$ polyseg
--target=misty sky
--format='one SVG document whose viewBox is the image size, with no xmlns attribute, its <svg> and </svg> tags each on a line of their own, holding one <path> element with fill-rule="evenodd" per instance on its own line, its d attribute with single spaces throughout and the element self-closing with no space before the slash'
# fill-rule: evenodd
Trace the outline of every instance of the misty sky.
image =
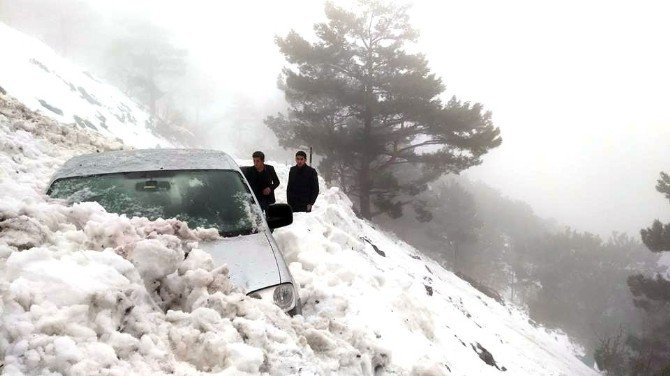
<svg viewBox="0 0 670 376">
<path fill-rule="evenodd" d="M 431 67 L 446 83 L 445 99 L 454 94 L 464 100 L 480 102 L 493 112 L 494 123 L 502 130 L 503 145 L 485 157 L 484 165 L 469 170 L 466 175 L 485 182 L 511 197 L 527 201 L 540 216 L 554 218 L 577 229 L 606 235 L 613 231 L 625 231 L 635 234 L 655 218 L 670 219 L 670 205 L 654 188 L 659 171 L 670 170 L 670 55 L 667 44 L 670 28 L 667 18 L 670 8 L 661 1 L 552 1 L 414 1 L 411 22 L 421 33 L 418 49 L 426 54 Z M 323 2 L 312 0 L 223 2 L 219 1 L 163 1 L 97 0 L 90 3 L 101 10 L 120 7 L 149 15 L 151 20 L 172 30 L 178 43 L 189 50 L 189 57 L 202 69 L 214 85 L 222 107 L 239 96 L 253 98 L 260 103 L 282 96 L 275 83 L 284 61 L 273 41 L 274 35 L 284 35 L 292 28 L 306 36 L 311 33 L 313 23 L 324 19 Z"/>
</svg>

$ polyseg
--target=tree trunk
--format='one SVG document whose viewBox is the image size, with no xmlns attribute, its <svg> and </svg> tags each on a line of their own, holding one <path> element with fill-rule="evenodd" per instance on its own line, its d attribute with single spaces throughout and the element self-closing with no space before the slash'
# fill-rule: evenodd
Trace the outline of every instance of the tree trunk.
<svg viewBox="0 0 670 376">
<path fill-rule="evenodd" d="M 366 86 L 364 100 L 365 105 L 364 120 L 364 125 L 361 143 L 362 147 L 361 153 L 362 157 L 361 161 L 361 168 L 359 176 L 359 203 L 361 216 L 366 219 L 371 219 L 371 213 L 370 192 L 371 188 L 370 163 L 372 158 L 369 147 L 371 139 L 372 118 L 371 99 L 371 94 L 369 88 Z"/>
<path fill-rule="evenodd" d="M 360 213 L 363 218 L 367 219 L 371 219 L 370 196 L 370 185 L 369 181 L 370 179 L 369 162 L 365 161 L 361 161 L 363 165 L 359 177 L 359 199 Z"/>
<path fill-rule="evenodd" d="M 459 258 L 459 244 L 458 242 L 454 242 L 453 244 L 454 254 L 454 270 L 455 272 L 459 272 L 460 271 Z"/>
</svg>

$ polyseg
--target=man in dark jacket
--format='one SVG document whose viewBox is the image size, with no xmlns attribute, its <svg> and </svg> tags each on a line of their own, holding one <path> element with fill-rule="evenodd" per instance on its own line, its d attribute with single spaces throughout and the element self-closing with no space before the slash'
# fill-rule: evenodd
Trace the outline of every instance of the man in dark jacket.
<svg viewBox="0 0 670 376">
<path fill-rule="evenodd" d="M 287 199 L 288 203 L 292 208 L 294 212 L 310 212 L 316 200 L 319 193 L 318 178 L 316 170 L 306 164 L 306 153 L 303 151 L 298 151 L 295 157 L 296 165 L 290 168 L 287 190 Z"/>
<path fill-rule="evenodd" d="M 276 202 L 274 191 L 280 184 L 278 177 L 273 166 L 264 163 L 265 158 L 264 153 L 260 151 L 256 151 L 252 155 L 254 166 L 244 167 L 243 172 L 253 191 L 263 211 L 267 209 L 269 205 Z"/>
</svg>

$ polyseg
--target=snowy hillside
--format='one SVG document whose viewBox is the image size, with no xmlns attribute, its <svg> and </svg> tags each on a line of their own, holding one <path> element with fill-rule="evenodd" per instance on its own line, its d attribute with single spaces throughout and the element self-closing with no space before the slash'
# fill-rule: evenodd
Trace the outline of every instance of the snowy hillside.
<svg viewBox="0 0 670 376">
<path fill-rule="evenodd" d="M 319 375 L 323 374 L 458 375 L 488 374 L 533 375 L 587 375 L 596 373 L 577 360 L 567 339 L 530 325 L 526 316 L 487 297 L 408 246 L 354 216 L 349 200 L 336 189 L 325 189 L 312 214 L 297 213 L 294 225 L 274 231 L 300 287 L 304 315 L 290 318 L 272 304 L 248 298 L 229 284 L 226 268 L 217 267 L 197 244 L 217 236 L 215 231 L 188 229 L 182 221 L 170 220 L 150 222 L 145 219 L 130 219 L 105 212 L 98 204 L 88 203 L 67 207 L 41 194 L 51 173 L 71 155 L 121 147 L 89 130 L 57 126 L 53 121 L 33 113 L 6 96 L 0 96 L 0 289 L 2 296 L 0 338 L 0 357 L 4 374 L 58 373 L 84 375 L 96 373 L 133 374 L 220 372 L 224 374 L 254 373 Z M 282 181 L 286 182 L 288 166 L 275 165 Z"/>
<path fill-rule="evenodd" d="M 51 49 L 38 40 L 13 29 L 0 22 L 0 93 L 4 92 L 16 98 L 30 108 L 60 122 L 95 131 L 112 139 L 120 138 L 126 145 L 143 148 L 170 145 L 166 141 L 151 132 L 148 114 L 116 88 L 103 83 L 59 56 Z"/>
<path fill-rule="evenodd" d="M 297 213 L 293 225 L 274 231 L 300 289 L 304 315 L 289 318 L 275 305 L 247 297 L 228 281 L 226 266 L 214 265 L 210 256 L 199 249 L 201 244 L 219 236 L 214 229 L 189 229 L 184 223 L 173 219 L 153 221 L 107 213 L 95 202 L 68 207 L 42 194 L 52 173 L 71 156 L 131 146 L 150 147 L 168 144 L 150 132 L 146 113 L 116 89 L 87 76 L 39 42 L 0 24 L 0 245 L 0 373 L 7 374 L 197 374 L 215 372 L 223 374 L 380 375 L 590 375 L 596 373 L 577 360 L 575 350 L 566 337 L 531 325 L 526 315 L 483 294 L 404 243 L 355 217 L 349 200 L 340 191 L 323 186 L 313 214 Z M 289 166 L 274 164 L 282 181 L 277 197 L 284 198 Z"/>
<path fill-rule="evenodd" d="M 498 374 L 507 370 L 513 375 L 579 375 L 596 374 L 575 358 L 575 351 L 568 338 L 533 326 L 527 316 L 513 307 L 508 307 L 487 296 L 405 243 L 355 216 L 348 198 L 336 189 L 331 189 L 320 199 L 313 214 L 299 213 L 293 226 L 277 230 L 275 237 L 284 251 L 294 276 L 300 284 L 306 322 L 318 327 L 328 327 L 333 335 L 341 338 L 374 337 L 378 346 L 388 351 L 389 360 L 384 371 L 395 374 L 446 375 Z M 280 165 L 277 170 L 281 181 L 288 181 L 288 168 Z"/>
</svg>

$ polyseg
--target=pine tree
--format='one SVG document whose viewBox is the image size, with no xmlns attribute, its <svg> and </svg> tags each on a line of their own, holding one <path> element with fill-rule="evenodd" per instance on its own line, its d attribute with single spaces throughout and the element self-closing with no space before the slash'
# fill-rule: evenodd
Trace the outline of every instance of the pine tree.
<svg viewBox="0 0 670 376">
<path fill-rule="evenodd" d="M 646 317 L 643 335 L 629 337 L 628 344 L 635 354 L 631 362 L 631 374 L 670 374 L 670 344 L 668 340 L 670 336 L 670 281 L 658 273 L 653 277 L 636 274 L 628 278 L 628 285 L 634 297 L 634 305 L 645 311 Z M 651 227 L 641 230 L 641 237 L 643 242 L 649 250 L 655 253 L 670 251 L 670 224 L 663 224 L 656 219 Z M 670 201 L 670 177 L 667 173 L 661 172 L 656 189 Z"/>
<path fill-rule="evenodd" d="M 165 31 L 153 25 L 129 25 L 127 34 L 114 40 L 106 55 L 110 78 L 119 85 L 125 93 L 132 96 L 148 106 L 150 115 L 154 118 L 158 118 L 159 112 L 159 101 L 169 90 L 167 82 L 177 77 L 184 75 L 186 67 L 185 59 L 186 51 L 174 46 L 167 36 Z"/>
<path fill-rule="evenodd" d="M 280 85 L 290 106 L 288 113 L 268 117 L 265 122 L 275 133 L 284 147 L 311 145 L 324 158 L 320 167 L 329 178 L 336 180 L 357 199 L 361 215 L 367 219 L 382 213 L 400 216 L 404 205 L 413 202 L 413 197 L 427 187 L 427 183 L 446 173 L 456 173 L 481 163 L 481 156 L 501 143 L 498 129 L 493 126 L 490 112 L 485 112 L 482 105 L 463 102 L 453 97 L 446 104 L 439 98 L 445 89 L 441 79 L 431 73 L 424 54 L 410 52 L 419 34 L 409 25 L 408 6 L 398 7 L 372 0 L 360 2 L 356 10 L 346 10 L 329 3 L 324 7 L 328 22 L 315 24 L 316 41 L 310 42 L 292 30 L 285 38 L 278 37 L 276 42 L 290 65 L 283 70 Z M 412 172 L 399 178 L 401 171 Z"/>
<path fill-rule="evenodd" d="M 428 200 L 428 205 L 433 209 L 431 213 L 434 220 L 428 225 L 432 229 L 430 236 L 438 238 L 450 246 L 452 253 L 452 266 L 454 271 L 462 271 L 464 258 L 463 252 L 465 244 L 474 243 L 477 239 L 477 231 L 481 228 L 482 223 L 478 216 L 473 196 L 457 183 L 447 184 L 443 182 L 433 187 L 435 195 Z"/>
</svg>

